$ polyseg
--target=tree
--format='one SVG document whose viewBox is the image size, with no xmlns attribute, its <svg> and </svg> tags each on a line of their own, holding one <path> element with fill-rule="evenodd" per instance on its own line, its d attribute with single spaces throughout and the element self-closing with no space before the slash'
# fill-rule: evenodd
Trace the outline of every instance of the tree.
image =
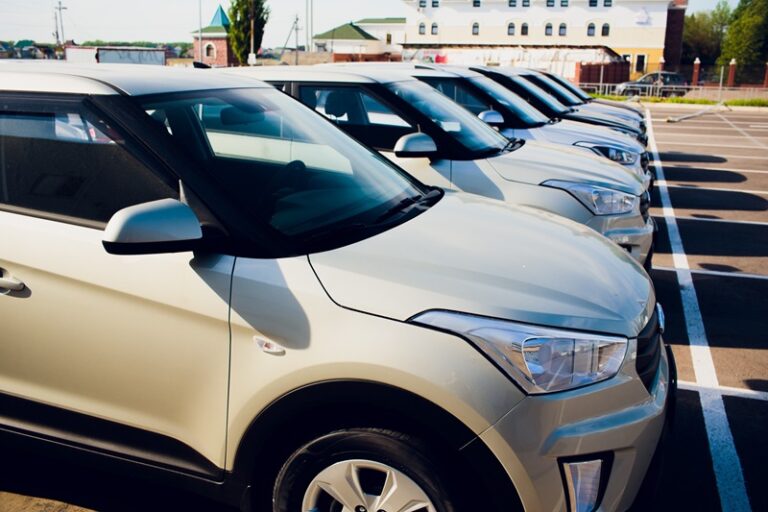
<svg viewBox="0 0 768 512">
<path fill-rule="evenodd" d="M 704 12 L 691 14 L 686 17 L 684 28 L 682 58 L 683 62 L 691 62 L 698 57 L 704 65 L 714 64 L 721 52 L 722 43 L 731 17 L 731 10 L 726 0 L 720 0 L 713 12 Z"/>
<path fill-rule="evenodd" d="M 737 69 L 739 81 L 760 79 L 765 69 L 765 64 L 768 59 L 768 0 L 742 0 L 734 12 L 732 20 L 727 30 L 718 64 L 727 66 L 734 57 L 739 65 Z"/>
<path fill-rule="evenodd" d="M 232 0 L 228 13 L 231 25 L 229 29 L 228 38 L 234 54 L 238 61 L 242 65 L 247 63 L 247 59 L 250 52 L 251 30 L 251 16 L 254 21 L 254 52 L 258 51 L 263 40 L 264 28 L 269 18 L 270 10 L 265 4 L 265 0 Z"/>
</svg>

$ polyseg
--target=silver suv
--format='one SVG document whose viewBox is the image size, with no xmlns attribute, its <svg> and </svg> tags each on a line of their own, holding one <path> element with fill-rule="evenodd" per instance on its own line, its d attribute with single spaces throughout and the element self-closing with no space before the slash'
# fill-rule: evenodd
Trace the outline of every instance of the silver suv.
<svg viewBox="0 0 768 512">
<path fill-rule="evenodd" d="M 102 65 L 96 68 L 52 65 L 0 66 L 0 325 L 0 441 L 4 457 L 17 446 L 28 460 L 34 449 L 187 488 L 249 511 L 394 511 L 625 510 L 633 502 L 662 435 L 674 385 L 672 362 L 661 338 L 663 322 L 650 281 L 640 266 L 610 241 L 577 223 L 483 198 L 428 188 L 283 93 L 252 79 L 190 71 Z"/>
</svg>

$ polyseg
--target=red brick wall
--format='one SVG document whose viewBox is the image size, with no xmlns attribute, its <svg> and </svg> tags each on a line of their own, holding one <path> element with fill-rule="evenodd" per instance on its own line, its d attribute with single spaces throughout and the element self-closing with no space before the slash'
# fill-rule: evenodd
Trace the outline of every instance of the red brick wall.
<svg viewBox="0 0 768 512">
<path fill-rule="evenodd" d="M 206 38 L 204 35 L 202 40 L 203 52 L 202 62 L 213 67 L 224 67 L 231 66 L 235 64 L 234 56 L 231 52 L 226 38 Z M 195 37 L 194 44 L 194 60 L 199 61 L 200 57 L 199 40 Z M 209 44 L 213 44 L 215 49 L 215 57 L 206 57 L 205 50 Z"/>
<path fill-rule="evenodd" d="M 596 63 L 577 63 L 576 70 L 576 75 L 574 81 L 576 84 L 583 83 L 600 83 L 601 66 L 602 68 L 602 83 L 620 83 L 629 80 L 630 72 L 630 63 L 626 61 L 616 61 L 604 64 Z"/>
</svg>

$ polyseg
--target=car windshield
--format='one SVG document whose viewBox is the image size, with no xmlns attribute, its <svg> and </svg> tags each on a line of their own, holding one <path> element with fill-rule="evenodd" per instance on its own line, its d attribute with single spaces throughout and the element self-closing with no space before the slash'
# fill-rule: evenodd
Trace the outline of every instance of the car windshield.
<svg viewBox="0 0 768 512">
<path fill-rule="evenodd" d="M 429 189 L 420 185 L 381 157 L 363 146 L 293 99 L 273 88 L 242 88 L 199 91 L 137 98 L 145 112 L 168 133 L 170 143 L 197 162 L 221 184 L 238 207 L 252 218 L 294 241 L 323 239 L 356 228 L 368 228 L 382 224 L 382 218 L 401 217 L 389 214 L 400 205 L 404 211 L 427 196 L 434 198 Z"/>
<path fill-rule="evenodd" d="M 496 153 L 504 150 L 509 141 L 496 131 L 470 112 L 466 110 L 432 87 L 424 83 L 415 80 L 411 81 L 394 82 L 386 85 L 389 90 L 430 119 L 444 132 L 472 153 Z"/>
<path fill-rule="evenodd" d="M 484 76 L 480 77 L 475 77 L 468 79 L 496 101 L 507 108 L 520 118 L 523 122 L 531 127 L 542 126 L 548 122 L 549 118 L 513 92 L 490 78 Z"/>
<path fill-rule="evenodd" d="M 532 74 L 525 77 L 538 86 L 558 99 L 562 103 L 569 106 L 577 106 L 585 103 L 580 99 L 569 91 L 558 84 L 545 75 Z"/>
<path fill-rule="evenodd" d="M 551 110 L 560 115 L 564 115 L 570 112 L 570 108 L 564 105 L 553 96 L 521 76 L 514 76 L 509 78 L 520 87 L 543 103 Z"/>
<path fill-rule="evenodd" d="M 591 96 L 578 87 L 573 84 L 566 79 L 561 76 L 553 74 L 548 74 L 546 75 L 570 91 L 584 101 L 588 101 L 592 100 Z"/>
</svg>

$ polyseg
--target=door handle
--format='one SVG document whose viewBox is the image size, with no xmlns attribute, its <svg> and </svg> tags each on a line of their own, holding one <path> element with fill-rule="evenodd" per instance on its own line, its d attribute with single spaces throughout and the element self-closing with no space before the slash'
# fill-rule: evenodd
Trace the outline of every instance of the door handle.
<svg viewBox="0 0 768 512">
<path fill-rule="evenodd" d="M 23 282 L 17 279 L 12 276 L 4 269 L 0 269 L 0 289 L 6 289 L 12 291 L 19 291 L 23 290 L 25 286 Z"/>
</svg>

